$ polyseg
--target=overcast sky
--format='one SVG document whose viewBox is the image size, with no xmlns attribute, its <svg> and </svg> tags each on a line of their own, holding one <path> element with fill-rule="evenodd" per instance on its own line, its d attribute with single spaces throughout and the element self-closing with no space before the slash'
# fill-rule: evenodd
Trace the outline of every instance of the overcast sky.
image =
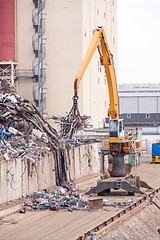
<svg viewBox="0 0 160 240">
<path fill-rule="evenodd" d="M 117 76 L 118 83 L 156 83 L 160 82 L 160 0 L 117 0 L 118 4 L 118 78 Z"/>
</svg>

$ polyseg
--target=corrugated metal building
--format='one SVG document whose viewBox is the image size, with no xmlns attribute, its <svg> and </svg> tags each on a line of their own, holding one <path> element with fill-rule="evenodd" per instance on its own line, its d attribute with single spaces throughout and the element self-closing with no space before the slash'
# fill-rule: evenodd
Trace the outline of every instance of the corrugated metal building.
<svg viewBox="0 0 160 240">
<path fill-rule="evenodd" d="M 159 129 L 160 123 L 160 84 L 130 84 L 132 85 L 126 84 L 122 84 L 118 86 L 119 92 L 119 97 L 120 113 L 125 122 L 125 125 L 129 127 L 141 126 L 143 129 L 143 133 L 150 134 L 159 134 L 160 132 L 160 127 Z"/>
</svg>

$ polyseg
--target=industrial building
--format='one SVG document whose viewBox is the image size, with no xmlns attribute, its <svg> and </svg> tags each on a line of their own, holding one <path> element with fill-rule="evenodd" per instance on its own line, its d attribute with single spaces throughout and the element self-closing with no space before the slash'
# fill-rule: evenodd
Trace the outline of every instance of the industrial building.
<svg viewBox="0 0 160 240">
<path fill-rule="evenodd" d="M 98 26 L 103 26 L 106 32 L 111 51 L 114 57 L 115 68 L 117 69 L 117 0 L 70 0 L 60 1 L 54 0 L 9 0 L 1 1 L 1 9 L 0 20 L 2 28 L 0 39 L 0 75 L 10 79 L 16 86 L 18 93 L 22 96 L 34 102 L 44 116 L 63 115 L 72 107 L 73 85 L 74 79 L 77 73 L 83 58 L 92 36 L 92 31 Z M 81 114 L 85 114 L 91 116 L 91 124 L 94 127 L 103 127 L 104 121 L 107 114 L 108 100 L 108 93 L 105 73 L 103 67 L 100 66 L 100 61 L 97 52 L 91 62 L 83 78 L 80 88 L 79 106 Z"/>
<path fill-rule="evenodd" d="M 160 132 L 160 128 L 159 130 L 160 124 L 160 85 L 158 84 L 120 84 L 118 87 L 119 96 L 120 114 L 122 119 L 123 117 L 125 124 L 125 126 L 130 127 L 142 127 L 142 133 L 145 134 L 159 134 Z"/>
</svg>

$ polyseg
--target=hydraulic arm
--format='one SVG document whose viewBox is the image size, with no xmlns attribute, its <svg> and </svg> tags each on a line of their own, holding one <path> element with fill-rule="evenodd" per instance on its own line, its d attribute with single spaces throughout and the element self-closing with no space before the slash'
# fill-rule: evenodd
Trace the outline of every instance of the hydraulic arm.
<svg viewBox="0 0 160 240">
<path fill-rule="evenodd" d="M 112 56 L 110 52 L 105 33 L 103 28 L 98 28 L 93 31 L 93 36 L 91 40 L 90 44 L 83 60 L 80 68 L 76 77 L 75 76 L 74 85 L 74 101 L 77 101 L 78 97 L 79 87 L 80 82 L 92 58 L 97 48 L 99 53 L 101 64 L 104 65 L 105 70 L 107 78 L 109 93 L 110 106 L 108 110 L 108 115 L 112 117 L 110 118 L 113 119 L 119 118 L 118 97 L 117 85 Z"/>
</svg>

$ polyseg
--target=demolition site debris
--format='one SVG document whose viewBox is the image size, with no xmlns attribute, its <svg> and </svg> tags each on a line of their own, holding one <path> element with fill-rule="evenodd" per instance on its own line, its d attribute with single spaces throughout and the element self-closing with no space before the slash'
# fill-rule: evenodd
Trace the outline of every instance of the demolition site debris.
<svg viewBox="0 0 160 240">
<path fill-rule="evenodd" d="M 53 153 L 56 163 L 56 181 L 57 185 L 61 185 L 63 182 L 67 182 L 64 160 L 64 151 L 61 146 L 58 134 L 56 130 L 47 123 L 33 104 L 31 104 L 28 100 L 24 99 L 18 95 L 13 87 L 9 82 L 4 79 L 0 79 L 0 148 L 0 161 L 8 160 L 14 157 L 26 158 L 34 163 L 38 157 L 39 159 L 44 153 L 49 151 Z"/>
<path fill-rule="evenodd" d="M 45 189 L 41 191 L 35 192 L 32 194 L 23 194 L 23 198 L 28 199 L 28 202 L 25 201 L 24 205 L 20 211 L 21 213 L 25 213 L 25 211 L 38 210 L 44 210 L 49 209 L 53 211 L 55 211 L 66 210 L 71 212 L 75 210 L 88 210 L 89 204 L 89 202 L 88 197 L 82 194 L 77 193 L 75 189 L 69 190 L 68 192 L 67 188 L 58 188 L 60 189 L 56 190 L 49 191 Z"/>
<path fill-rule="evenodd" d="M 35 192 L 31 194 L 23 194 L 22 196 L 25 200 L 23 204 L 23 206 L 20 210 L 20 213 L 25 213 L 26 211 L 39 210 L 44 210 L 49 209 L 52 211 L 68 211 L 72 212 L 78 210 L 86 211 L 90 211 L 100 209 L 104 207 L 109 207 L 124 208 L 132 204 L 134 200 L 130 199 L 127 201 L 120 202 L 110 201 L 101 197 L 90 197 L 87 195 L 83 193 L 78 193 L 73 187 L 69 192 L 67 188 L 57 188 L 59 189 L 48 190 L 44 189 L 41 191 Z M 109 209 L 103 209 L 107 211 Z"/>
<path fill-rule="evenodd" d="M 91 138 L 73 137 L 73 135 L 77 130 L 81 128 L 88 118 L 85 116 L 80 118 L 78 107 L 75 103 L 67 117 L 58 118 L 53 117 L 61 122 L 61 127 L 60 134 L 44 119 L 34 105 L 27 100 L 19 96 L 16 92 L 14 88 L 8 80 L 0 78 L 0 83 L 0 160 L 3 161 L 9 160 L 12 158 L 25 158 L 29 161 L 34 162 L 44 156 L 45 153 L 52 152 L 55 160 L 55 164 L 56 184 L 70 189 L 71 183 L 71 179 L 68 179 L 66 172 L 67 166 L 67 162 L 65 158 L 65 152 L 66 148 L 74 146 L 78 146 L 83 144 L 90 143 L 98 141 L 97 139 Z M 75 120 L 79 117 L 79 121 Z"/>
<path fill-rule="evenodd" d="M 69 113 L 64 117 L 60 117 L 52 116 L 51 120 L 52 119 L 59 124 L 60 128 L 60 137 L 63 138 L 68 139 L 72 139 L 73 135 L 74 134 L 79 130 L 80 130 L 84 128 L 84 126 L 90 118 L 89 116 L 81 116 L 78 107 L 78 103 L 77 98 L 73 98 L 73 105 Z"/>
<path fill-rule="evenodd" d="M 54 191 L 50 192 L 45 190 L 23 196 L 30 200 L 28 204 L 26 202 L 22 212 L 28 209 L 44 209 L 49 208 L 52 210 L 68 209 L 68 211 L 79 210 L 84 210 L 88 209 L 88 204 L 85 198 L 79 195 L 75 190 L 71 179 L 67 172 L 66 149 L 72 147 L 99 141 L 98 139 L 85 137 L 86 138 L 78 137 L 73 137 L 73 134 L 85 124 L 88 118 L 87 116 L 81 117 L 80 116 L 77 105 L 75 104 L 67 117 L 58 118 L 53 117 L 61 122 L 61 129 L 60 134 L 44 119 L 34 105 L 29 102 L 28 100 L 24 99 L 17 94 L 10 82 L 0 78 L 0 161 L 9 161 L 10 159 L 17 158 L 25 159 L 36 165 L 37 161 L 44 157 L 46 153 L 52 152 L 55 162 L 55 168 L 56 184 L 67 189 L 67 192 L 63 190 Z M 14 175 L 9 169 L 7 170 L 11 177 L 10 185 L 12 189 L 16 191 L 13 186 Z"/>
</svg>

